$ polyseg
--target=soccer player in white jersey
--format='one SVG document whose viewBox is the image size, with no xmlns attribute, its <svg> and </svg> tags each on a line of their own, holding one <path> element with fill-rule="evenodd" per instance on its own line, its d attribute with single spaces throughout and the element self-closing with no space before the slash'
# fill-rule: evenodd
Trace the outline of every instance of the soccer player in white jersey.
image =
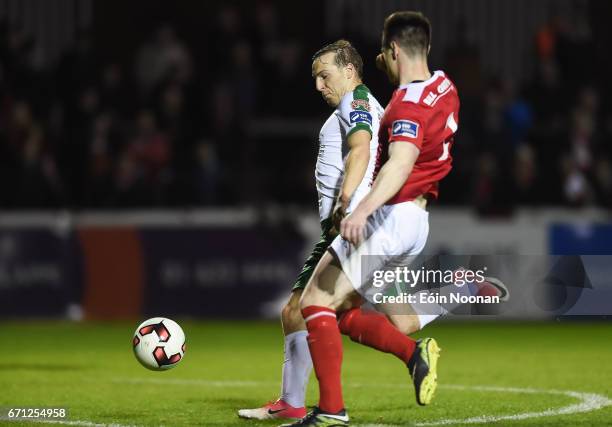
<svg viewBox="0 0 612 427">
<path fill-rule="evenodd" d="M 371 340 L 368 345 L 393 353 L 405 362 L 413 379 L 418 404 L 425 405 L 431 402 L 437 385 L 437 363 L 439 351 L 436 341 L 431 338 L 416 341 L 402 334 L 389 323 L 368 319 L 362 320 L 358 311 L 354 309 L 343 312 L 343 305 L 357 295 L 367 296 L 367 275 L 362 272 L 363 255 L 376 256 L 377 269 L 382 269 L 395 256 L 416 256 L 423 250 L 429 230 L 426 202 L 438 196 L 438 184 L 452 168 L 451 149 L 459 121 L 459 98 L 454 84 L 443 71 L 430 72 L 427 61 L 430 45 L 431 26 L 428 19 L 419 12 L 395 12 L 385 19 L 379 63 L 393 84 L 397 86 L 381 120 L 379 132 L 379 157 L 376 168 L 377 175 L 370 191 L 341 222 L 340 233 L 320 260 L 303 293 L 300 304 L 308 332 L 308 342 L 319 386 L 319 404 L 308 416 L 286 427 L 342 426 L 349 425 L 349 418 L 344 406 L 341 381 L 342 349 L 341 333 L 346 327 L 350 336 L 357 335 L 360 341 Z M 389 314 L 389 318 L 402 330 L 402 322 L 414 323 L 417 330 L 437 316 Z"/>
<path fill-rule="evenodd" d="M 334 238 L 340 221 L 368 192 L 372 181 L 378 147 L 378 131 L 383 109 L 362 81 L 363 62 L 358 52 L 348 41 L 340 40 L 322 48 L 313 56 L 312 73 L 317 89 L 329 106 L 335 109 L 323 125 L 319 135 L 319 149 L 315 174 L 319 203 L 319 213 L 322 231 L 321 239 L 315 246 L 294 285 L 288 302 L 282 311 L 282 323 L 285 339 L 281 394 L 280 399 L 255 409 L 244 409 L 237 412 L 240 417 L 258 419 L 285 418 L 301 418 L 305 416 L 305 392 L 312 365 L 307 340 L 306 326 L 300 311 L 299 302 L 305 287 L 317 264 Z"/>
</svg>

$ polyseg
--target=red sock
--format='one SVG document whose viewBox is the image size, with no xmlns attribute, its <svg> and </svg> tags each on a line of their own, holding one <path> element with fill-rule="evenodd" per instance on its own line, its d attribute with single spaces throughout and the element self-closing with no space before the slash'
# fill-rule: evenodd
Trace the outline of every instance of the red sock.
<svg viewBox="0 0 612 427">
<path fill-rule="evenodd" d="M 308 342 L 316 376 L 318 380 L 320 396 L 319 407 L 323 412 L 336 413 L 343 409 L 344 405 L 342 397 L 341 378 L 342 350 L 342 341 L 337 322 L 335 310 L 319 306 L 309 306 L 301 310 L 308 330 Z"/>
<path fill-rule="evenodd" d="M 341 314 L 339 322 L 339 328 L 342 334 L 348 335 L 354 341 L 384 352 L 393 354 L 405 363 L 408 363 L 413 353 L 416 346 L 416 341 L 401 333 L 385 316 L 375 312 L 366 313 L 359 308 L 354 308 Z"/>
</svg>

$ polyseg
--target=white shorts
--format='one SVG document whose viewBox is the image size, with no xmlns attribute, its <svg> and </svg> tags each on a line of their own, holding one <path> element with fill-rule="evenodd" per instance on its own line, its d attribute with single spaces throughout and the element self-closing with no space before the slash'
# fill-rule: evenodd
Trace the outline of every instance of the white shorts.
<svg viewBox="0 0 612 427">
<path fill-rule="evenodd" d="M 331 217 L 332 216 L 336 201 L 336 197 L 330 197 L 326 195 L 319 192 L 318 197 L 319 213 L 321 222 Z M 361 184 L 355 191 L 352 197 L 346 212 L 351 212 L 368 193 L 370 190 L 370 186 Z"/>
<path fill-rule="evenodd" d="M 342 269 L 352 283 L 354 289 L 367 299 L 371 289 L 369 279 L 374 271 L 384 269 L 392 259 L 402 256 L 416 256 L 421 253 L 426 243 L 429 231 L 428 212 L 411 201 L 390 205 L 384 205 L 368 218 L 365 231 L 365 238 L 357 247 L 338 235 L 329 247 L 339 262 Z M 418 312 L 422 327 L 439 316 L 426 315 L 419 313 L 418 307 L 413 307 Z"/>
</svg>

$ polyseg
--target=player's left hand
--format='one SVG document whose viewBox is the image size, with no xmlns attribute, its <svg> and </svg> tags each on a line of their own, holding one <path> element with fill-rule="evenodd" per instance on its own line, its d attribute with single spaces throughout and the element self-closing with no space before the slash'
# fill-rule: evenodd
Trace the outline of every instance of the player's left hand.
<svg viewBox="0 0 612 427">
<path fill-rule="evenodd" d="M 363 214 L 357 209 L 342 220 L 340 226 L 340 233 L 344 239 L 357 246 L 363 239 L 365 235 L 365 228 L 367 219 L 367 215 Z"/>
</svg>

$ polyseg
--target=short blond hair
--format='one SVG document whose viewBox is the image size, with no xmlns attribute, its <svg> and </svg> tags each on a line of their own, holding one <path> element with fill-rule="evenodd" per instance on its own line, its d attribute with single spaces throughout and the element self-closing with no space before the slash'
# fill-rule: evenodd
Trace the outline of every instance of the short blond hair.
<svg viewBox="0 0 612 427">
<path fill-rule="evenodd" d="M 344 67 L 351 63 L 355 67 L 358 76 L 361 80 L 363 77 L 363 61 L 361 56 L 353 45 L 349 41 L 342 39 L 327 45 L 320 49 L 313 55 L 312 59 L 313 63 L 316 59 L 325 54 L 331 52 L 335 53 L 334 63 L 339 67 Z"/>
</svg>

